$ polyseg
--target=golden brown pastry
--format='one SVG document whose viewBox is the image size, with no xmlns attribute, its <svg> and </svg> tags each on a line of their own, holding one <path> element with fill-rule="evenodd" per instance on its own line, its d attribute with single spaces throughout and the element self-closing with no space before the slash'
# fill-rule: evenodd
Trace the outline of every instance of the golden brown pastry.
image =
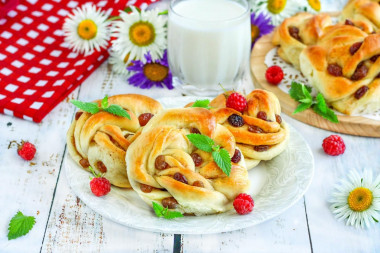
<svg viewBox="0 0 380 253">
<path fill-rule="evenodd" d="M 299 55 L 304 48 L 309 45 L 314 45 L 318 39 L 323 33 L 324 28 L 332 24 L 330 16 L 326 14 L 321 14 L 315 15 L 308 13 L 299 13 L 294 16 L 286 19 L 285 19 L 281 25 L 275 30 L 273 38 L 273 44 L 279 47 L 278 52 L 279 56 L 287 62 L 292 64 L 298 69 L 300 69 Z"/>
<path fill-rule="evenodd" d="M 315 46 L 311 46 L 305 49 L 300 55 L 301 67 L 301 71 L 308 79 L 310 84 L 323 94 L 327 101 L 331 103 L 334 108 L 341 112 L 349 115 L 354 114 L 372 113 L 378 111 L 380 107 L 380 34 L 368 34 L 356 26 L 339 24 L 328 28 Z"/>
<path fill-rule="evenodd" d="M 379 31 L 380 27 L 380 4 L 378 0 L 349 0 L 347 4 L 343 9 L 340 18 L 341 23 L 346 21 L 344 20 L 361 21 L 364 25 L 357 25 L 366 27 L 366 32 L 370 33 L 373 31 Z"/>
<path fill-rule="evenodd" d="M 104 173 L 104 177 L 108 179 L 115 186 L 128 188 L 130 185 L 127 177 L 125 159 L 126 150 L 136 137 L 141 127 L 145 125 L 151 117 L 161 111 L 162 107 L 160 103 L 153 99 L 142 95 L 134 94 L 126 94 L 108 97 L 109 104 L 117 104 L 127 110 L 130 115 L 131 119 L 117 116 L 103 111 L 93 114 L 81 111 L 77 112 L 73 121 L 67 133 L 67 143 L 69 152 L 74 161 L 80 166 L 87 170 L 90 165 L 98 172 Z"/>
<path fill-rule="evenodd" d="M 188 139 L 186 135 L 190 133 L 199 133 L 209 136 L 217 144 L 227 150 L 232 158 L 236 151 L 235 138 L 227 129 L 217 123 L 214 115 L 208 110 L 201 108 L 184 108 L 167 110 L 155 116 L 142 131 L 141 135 L 130 146 L 127 152 L 126 159 L 128 176 L 132 187 L 149 206 L 154 201 L 170 209 L 189 214 L 202 215 L 224 212 L 233 208 L 232 203 L 237 195 L 248 190 L 249 184 L 248 174 L 245 165 L 243 155 L 237 163 L 233 163 L 230 176 L 225 175 L 214 161 L 211 154 L 197 149 Z"/>
<path fill-rule="evenodd" d="M 247 168 L 254 167 L 261 160 L 269 160 L 280 154 L 286 148 L 289 137 L 289 130 L 286 123 L 281 119 L 281 109 L 280 104 L 276 96 L 271 92 L 259 89 L 256 89 L 246 96 L 247 104 L 245 111 L 241 113 L 233 109 L 226 107 L 226 94 L 221 94 L 214 99 L 210 104 L 211 110 L 216 117 L 218 123 L 226 127 L 235 137 L 237 145 L 242 152 L 246 160 Z"/>
</svg>

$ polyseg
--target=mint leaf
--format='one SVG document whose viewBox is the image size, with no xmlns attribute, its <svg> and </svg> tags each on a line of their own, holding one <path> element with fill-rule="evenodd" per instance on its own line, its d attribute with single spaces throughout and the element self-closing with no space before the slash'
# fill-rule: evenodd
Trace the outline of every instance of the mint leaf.
<svg viewBox="0 0 380 253">
<path fill-rule="evenodd" d="M 310 103 L 303 103 L 299 104 L 293 113 L 294 114 L 304 111 L 309 108 L 310 108 L 312 104 L 311 100 Z"/>
<path fill-rule="evenodd" d="M 167 209 L 169 208 L 164 208 L 164 207 L 155 202 L 152 202 L 154 212 L 156 213 L 157 217 L 162 217 L 166 219 L 172 219 L 176 218 L 183 217 L 182 213 L 175 211 L 171 211 Z"/>
<path fill-rule="evenodd" d="M 76 100 L 71 100 L 70 102 L 75 106 L 84 111 L 93 114 L 94 114 L 100 111 L 98 104 L 94 102 L 84 102 Z"/>
<path fill-rule="evenodd" d="M 127 111 L 123 109 L 120 105 L 113 104 L 108 107 L 109 108 L 104 108 L 103 110 L 109 113 L 113 114 L 117 116 L 125 117 L 129 119 L 131 119 L 130 116 Z"/>
<path fill-rule="evenodd" d="M 197 107 L 209 109 L 212 108 L 209 105 L 210 101 L 207 99 L 203 100 L 196 100 L 192 106 L 190 107 Z"/>
<path fill-rule="evenodd" d="M 107 95 L 102 99 L 101 104 L 102 109 L 108 108 L 109 104 L 108 103 L 108 95 Z"/>
<path fill-rule="evenodd" d="M 313 106 L 313 110 L 324 118 L 334 123 L 339 123 L 339 121 L 335 112 L 328 107 L 322 94 L 320 92 L 316 97 L 316 102 Z"/>
<path fill-rule="evenodd" d="M 22 212 L 18 211 L 16 215 L 12 218 L 9 224 L 8 233 L 8 240 L 16 239 L 17 238 L 26 235 L 33 227 L 35 223 L 35 217 L 31 216 L 24 216 Z"/>
<path fill-rule="evenodd" d="M 293 81 L 291 85 L 291 87 L 289 91 L 289 95 L 294 99 L 297 101 L 299 101 L 301 99 L 305 98 L 304 95 L 304 91 L 303 93 L 302 88 L 303 84 L 299 83 Z"/>
<path fill-rule="evenodd" d="M 208 152 L 212 152 L 213 150 L 214 141 L 212 139 L 205 135 L 197 134 L 188 134 L 187 137 L 194 146 L 201 150 Z"/>
<path fill-rule="evenodd" d="M 213 151 L 212 154 L 214 160 L 221 170 L 228 176 L 230 176 L 231 168 L 231 159 L 229 155 L 228 151 L 222 148 L 218 151 Z"/>
</svg>

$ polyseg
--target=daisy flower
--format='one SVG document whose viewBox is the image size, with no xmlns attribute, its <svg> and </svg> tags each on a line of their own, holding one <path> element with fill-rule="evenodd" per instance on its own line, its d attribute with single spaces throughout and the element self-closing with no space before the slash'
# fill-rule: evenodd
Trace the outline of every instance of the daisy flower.
<svg viewBox="0 0 380 253">
<path fill-rule="evenodd" d="M 271 18 L 272 24 L 276 26 L 280 24 L 284 19 L 292 16 L 298 12 L 299 12 L 300 6 L 297 0 L 258 0 L 260 1 L 254 0 L 250 0 L 251 5 L 251 9 L 256 13 L 263 13 L 267 15 Z"/>
<path fill-rule="evenodd" d="M 128 52 L 130 60 L 143 60 L 145 54 L 149 51 L 153 60 L 159 59 L 162 55 L 163 50 L 166 48 L 166 19 L 163 15 L 159 15 L 158 9 L 139 12 L 135 7 L 131 7 L 132 12 L 128 13 L 121 10 L 120 15 L 121 20 L 115 21 L 112 30 L 112 36 L 117 38 L 111 42 L 114 44 L 112 46 L 114 51 L 122 52 L 125 56 Z"/>
<path fill-rule="evenodd" d="M 320 12 L 321 8 L 321 4 L 320 0 L 307 0 L 307 5 L 302 8 L 304 9 L 300 9 L 303 11 L 312 13 L 316 13 Z"/>
<path fill-rule="evenodd" d="M 73 50 L 80 53 L 91 54 L 95 49 L 99 51 L 103 48 L 107 48 L 110 31 L 109 30 L 109 22 L 107 21 L 108 15 L 105 14 L 105 12 L 98 9 L 94 5 L 86 4 L 73 10 L 73 14 L 69 14 L 65 21 L 63 26 L 63 30 L 65 35 L 65 41 L 69 44 L 69 48 L 73 48 Z"/>
<path fill-rule="evenodd" d="M 165 86 L 169 89 L 173 89 L 172 80 L 172 75 L 170 70 L 168 66 L 167 53 L 166 49 L 162 58 L 154 61 L 151 56 L 149 51 L 145 54 L 145 58 L 146 62 L 144 63 L 140 60 L 136 61 L 132 61 L 133 65 L 128 67 L 127 69 L 132 72 L 136 72 L 132 76 L 128 78 L 128 82 L 132 85 L 139 87 L 143 89 L 148 89 L 152 87 L 152 86 L 156 86 L 162 88 Z"/>
<path fill-rule="evenodd" d="M 112 64 L 112 70 L 116 73 L 124 76 L 128 76 L 129 75 L 129 71 L 127 69 L 128 65 L 130 64 L 129 53 L 124 54 L 116 51 L 111 50 L 110 52 L 109 63 Z"/>
<path fill-rule="evenodd" d="M 338 220 L 347 220 L 345 225 L 350 225 L 359 228 L 370 227 L 371 223 L 380 221 L 380 174 L 373 182 L 372 171 L 365 170 L 361 176 L 357 171 L 353 170 L 349 172 L 348 179 L 342 179 L 339 184 L 335 186 L 335 191 L 332 195 L 331 203 L 333 203 L 330 207 L 333 213 Z"/>
<path fill-rule="evenodd" d="M 253 47 L 254 43 L 262 36 L 269 33 L 274 29 L 274 25 L 271 25 L 271 18 L 262 13 L 259 14 L 253 13 L 251 15 L 251 36 L 252 46 L 250 47 Z"/>
</svg>

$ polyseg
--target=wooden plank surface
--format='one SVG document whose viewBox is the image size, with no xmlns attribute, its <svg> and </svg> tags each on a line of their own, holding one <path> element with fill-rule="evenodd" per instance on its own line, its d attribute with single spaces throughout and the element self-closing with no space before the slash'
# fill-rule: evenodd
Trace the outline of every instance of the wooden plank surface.
<svg viewBox="0 0 380 253">
<path fill-rule="evenodd" d="M 380 125 L 379 121 L 374 120 L 357 116 L 338 115 L 339 123 L 336 124 L 324 119 L 315 113 L 310 109 L 300 113 L 294 114 L 293 113 L 296 108 L 298 103 L 292 99 L 289 95 L 276 86 L 271 85 L 266 81 L 265 74 L 267 67 L 264 62 L 266 54 L 273 48 L 272 40 L 273 32 L 260 38 L 255 45 L 251 55 L 251 69 L 253 78 L 257 88 L 262 88 L 270 91 L 276 94 L 280 101 L 283 112 L 292 117 L 307 124 L 339 133 L 343 133 L 362 136 L 380 137 Z"/>
</svg>

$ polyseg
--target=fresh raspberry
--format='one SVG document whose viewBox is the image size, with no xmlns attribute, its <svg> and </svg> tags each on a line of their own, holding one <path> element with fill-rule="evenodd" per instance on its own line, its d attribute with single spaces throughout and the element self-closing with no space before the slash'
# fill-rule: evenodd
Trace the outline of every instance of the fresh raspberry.
<svg viewBox="0 0 380 253">
<path fill-rule="evenodd" d="M 332 156 L 335 156 L 343 154 L 345 150 L 345 145 L 343 139 L 338 135 L 331 135 L 323 140 L 323 142 L 322 146 L 325 153 Z"/>
<path fill-rule="evenodd" d="M 266 72 L 265 76 L 267 80 L 270 84 L 277 85 L 281 82 L 284 76 L 283 69 L 282 71 L 281 67 L 275 65 L 270 67 L 266 70 Z"/>
<path fill-rule="evenodd" d="M 92 191 L 94 195 L 99 196 L 97 197 L 103 196 L 109 193 L 111 189 L 111 185 L 108 179 L 107 179 L 103 177 L 99 174 L 96 174 L 92 167 L 90 165 L 89 168 L 94 175 L 96 177 L 91 179 L 90 184 L 91 191 Z"/>
<path fill-rule="evenodd" d="M 247 102 L 244 96 L 236 92 L 234 92 L 228 96 L 226 103 L 226 107 L 234 109 L 240 112 L 243 112 L 245 109 L 247 105 Z"/>
<path fill-rule="evenodd" d="M 241 215 L 247 214 L 251 212 L 252 212 L 254 206 L 254 202 L 251 196 L 247 194 L 243 193 L 240 193 L 235 199 L 233 203 L 233 205 L 237 213 Z"/>
<path fill-rule="evenodd" d="M 22 141 L 20 146 L 19 144 L 17 152 L 19 156 L 25 160 L 29 161 L 33 159 L 35 155 L 36 151 L 36 150 L 35 146 L 31 143 L 30 142 L 26 142 Z"/>
</svg>

